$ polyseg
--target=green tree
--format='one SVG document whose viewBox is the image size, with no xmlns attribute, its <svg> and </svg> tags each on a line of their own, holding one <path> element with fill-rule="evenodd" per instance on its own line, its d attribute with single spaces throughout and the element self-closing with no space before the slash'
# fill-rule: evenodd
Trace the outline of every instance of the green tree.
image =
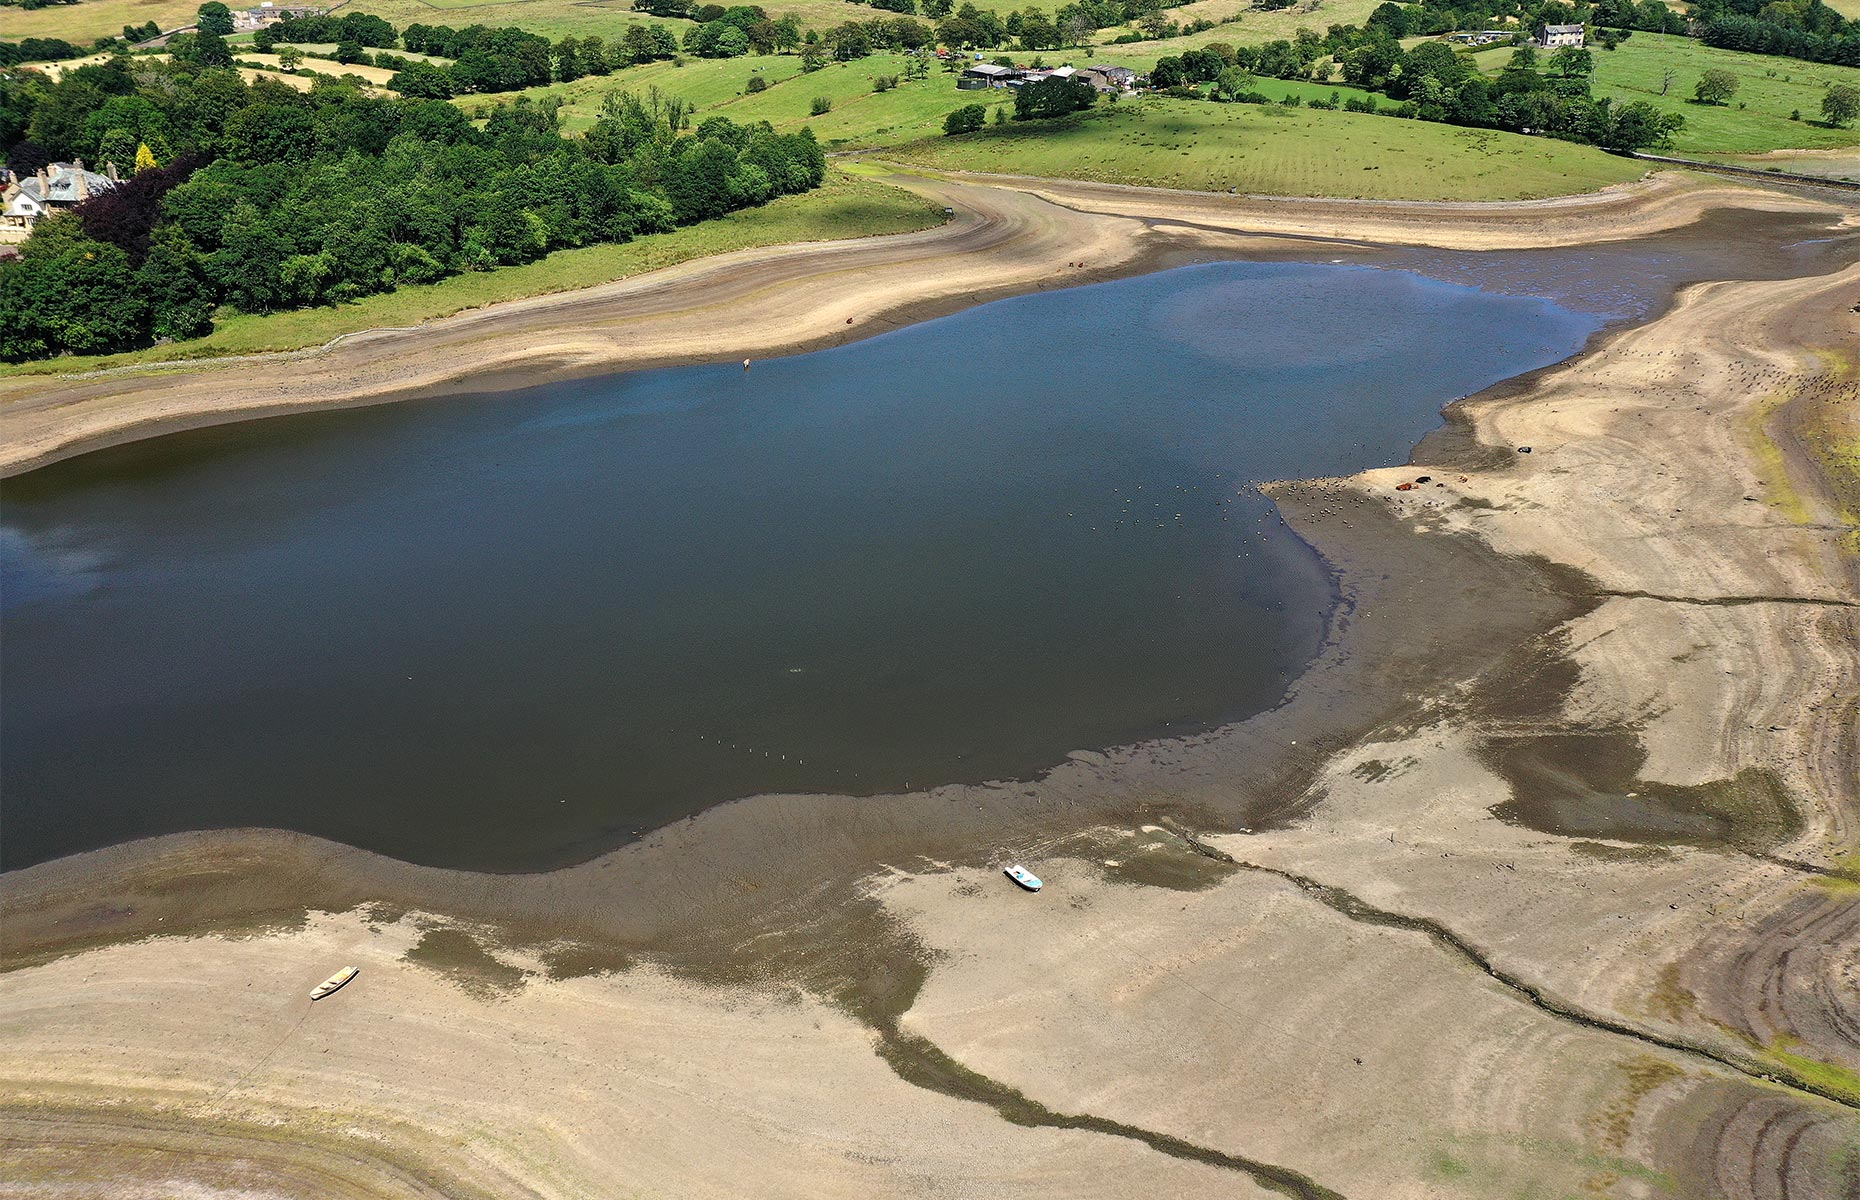
<svg viewBox="0 0 1860 1200">
<path fill-rule="evenodd" d="M 232 65 L 233 59 L 231 50 L 221 34 L 202 32 L 194 38 L 185 59 L 203 67 L 222 67 Z"/>
<path fill-rule="evenodd" d="M 301 65 L 304 57 L 303 53 L 298 47 L 291 45 L 285 45 L 278 50 L 279 67 L 286 71 L 296 71 Z"/>
<path fill-rule="evenodd" d="M 220 232 L 220 248 L 207 258 L 207 269 L 232 305 L 246 312 L 267 312 L 278 306 L 285 298 L 280 278 L 281 267 L 292 251 L 289 242 L 267 223 L 251 202 L 240 199 L 226 216 Z"/>
<path fill-rule="evenodd" d="M 1237 66 L 1230 66 L 1223 69 L 1215 80 L 1215 91 L 1220 97 L 1230 101 L 1254 90 L 1255 78 L 1251 72 Z"/>
<path fill-rule="evenodd" d="M 347 65 L 367 65 L 370 61 L 370 57 L 366 50 L 357 42 L 350 40 L 346 40 L 337 44 L 334 51 L 335 60 L 340 64 Z"/>
<path fill-rule="evenodd" d="M 571 82 L 582 77 L 586 72 L 583 62 L 581 44 L 577 39 L 570 37 L 561 38 L 552 50 L 555 63 L 555 79 L 560 82 Z"/>
<path fill-rule="evenodd" d="M 0 333 L 0 355 L 15 360 L 66 351 L 84 354 L 105 352 L 133 344 L 142 338 L 146 310 L 127 254 L 120 247 L 86 237 L 77 216 L 63 214 L 40 221 L 18 260 L 0 269 Z"/>
<path fill-rule="evenodd" d="M 403 96 L 439 100 L 449 99 L 455 94 L 450 74 L 444 69 L 424 60 L 413 60 L 394 74 L 388 81 L 388 87 Z"/>
<path fill-rule="evenodd" d="M 1089 108 L 1096 100 L 1097 92 L 1090 84 L 1075 78 L 1048 77 L 1022 87 L 1015 96 L 1015 120 L 1048 119 L 1063 116 Z"/>
<path fill-rule="evenodd" d="M 1838 128 L 1847 126 L 1860 116 L 1860 87 L 1840 82 L 1829 87 L 1823 97 L 1820 110 L 1825 121 L 1830 125 Z"/>
<path fill-rule="evenodd" d="M 1614 109 L 1608 114 L 1607 125 L 1597 140 L 1607 148 L 1625 151 L 1664 147 L 1670 143 L 1672 136 L 1685 124 L 1683 115 L 1663 111 L 1647 101 L 1634 101 Z"/>
<path fill-rule="evenodd" d="M 749 37 L 741 28 L 731 25 L 724 29 L 718 36 L 715 43 L 715 52 L 718 57 L 737 57 L 747 54 L 750 49 Z"/>
<path fill-rule="evenodd" d="M 976 132 L 983 129 L 988 111 L 982 104 L 970 104 L 954 110 L 947 114 L 944 124 L 945 135 L 952 136 Z"/>
<path fill-rule="evenodd" d="M 176 340 L 198 336 L 212 330 L 211 316 L 216 305 L 214 289 L 206 277 L 204 262 L 196 249 L 177 228 L 170 226 L 158 234 L 137 276 L 137 288 L 151 302 L 150 331 L 157 338 Z"/>
<path fill-rule="evenodd" d="M 1739 87 L 1739 78 L 1730 71 L 1719 69 L 1710 69 L 1705 71 L 1695 86 L 1695 99 L 1701 103 L 1712 105 L 1721 105 L 1735 95 Z"/>
<path fill-rule="evenodd" d="M 580 65 L 586 74 L 594 76 L 604 76 L 610 73 L 612 67 L 608 49 L 602 37 L 594 35 L 583 39 L 580 48 Z"/>
<path fill-rule="evenodd" d="M 234 19 L 228 6 L 220 0 L 210 0 L 200 6 L 197 12 L 197 27 L 202 34 L 214 34 L 222 37 L 231 36 L 234 32 Z"/>
<path fill-rule="evenodd" d="M 1593 75 L 1594 69 L 1593 54 L 1583 47 L 1565 46 L 1556 50 L 1550 57 L 1550 68 L 1559 75 L 1567 79 L 1587 78 Z"/>
</svg>

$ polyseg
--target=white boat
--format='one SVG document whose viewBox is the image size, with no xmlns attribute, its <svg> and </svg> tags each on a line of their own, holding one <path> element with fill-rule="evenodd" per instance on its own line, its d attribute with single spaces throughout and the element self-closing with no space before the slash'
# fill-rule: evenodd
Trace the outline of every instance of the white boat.
<svg viewBox="0 0 1860 1200">
<path fill-rule="evenodd" d="M 343 987 L 359 973 L 359 968 L 350 965 L 335 973 L 314 988 L 310 994 L 311 1001 L 322 999 Z"/>
<path fill-rule="evenodd" d="M 1041 880 L 1019 864 L 1014 864 L 1004 868 L 1004 873 L 1018 885 L 1031 892 L 1039 892 L 1043 886 Z"/>
</svg>

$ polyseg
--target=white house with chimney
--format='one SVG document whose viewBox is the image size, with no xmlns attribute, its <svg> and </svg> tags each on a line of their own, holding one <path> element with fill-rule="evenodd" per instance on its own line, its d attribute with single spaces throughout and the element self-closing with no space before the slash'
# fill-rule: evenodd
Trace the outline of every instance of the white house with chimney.
<svg viewBox="0 0 1860 1200">
<path fill-rule="evenodd" d="M 25 242 L 39 218 L 69 209 L 98 193 L 115 187 L 120 180 L 114 163 L 108 164 L 105 174 L 87 170 L 80 159 L 73 163 L 53 163 L 22 179 L 7 170 L 5 188 L 0 193 L 0 243 Z"/>
</svg>

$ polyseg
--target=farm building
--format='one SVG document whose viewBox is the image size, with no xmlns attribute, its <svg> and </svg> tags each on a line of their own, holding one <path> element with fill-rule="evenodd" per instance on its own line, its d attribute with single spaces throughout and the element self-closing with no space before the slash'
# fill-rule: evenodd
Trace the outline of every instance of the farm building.
<svg viewBox="0 0 1860 1200">
<path fill-rule="evenodd" d="M 319 15 L 325 10 L 319 7 L 289 4 L 275 4 L 267 0 L 255 7 L 233 12 L 235 32 L 249 32 L 275 24 L 283 19 Z"/>
<path fill-rule="evenodd" d="M 961 90 L 974 90 L 1006 86 L 1010 80 L 1018 79 L 1021 73 L 1017 69 L 989 63 L 977 63 L 964 70 L 958 80 L 957 86 Z"/>
</svg>

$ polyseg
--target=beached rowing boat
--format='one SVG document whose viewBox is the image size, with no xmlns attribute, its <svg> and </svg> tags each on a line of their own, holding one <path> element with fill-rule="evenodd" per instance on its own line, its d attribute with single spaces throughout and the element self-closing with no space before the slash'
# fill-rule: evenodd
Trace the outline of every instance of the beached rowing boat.
<svg viewBox="0 0 1860 1200">
<path fill-rule="evenodd" d="M 1012 880 L 1023 888 L 1031 892 L 1038 892 L 1043 885 L 1041 880 L 1023 867 L 1018 864 L 1014 864 L 1004 868 L 1004 873 Z"/>
<path fill-rule="evenodd" d="M 310 997 L 312 1001 L 321 999 L 340 989 L 354 978 L 359 972 L 359 967 L 349 966 L 333 974 L 312 990 Z"/>
</svg>

